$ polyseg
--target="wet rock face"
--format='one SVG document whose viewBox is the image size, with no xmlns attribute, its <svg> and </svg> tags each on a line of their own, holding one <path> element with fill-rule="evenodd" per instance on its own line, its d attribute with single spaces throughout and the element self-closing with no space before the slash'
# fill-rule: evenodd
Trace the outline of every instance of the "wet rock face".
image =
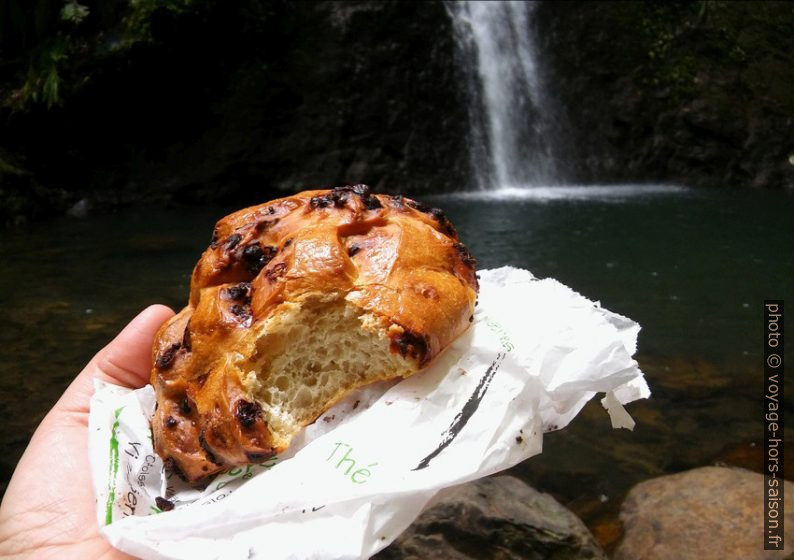
<svg viewBox="0 0 794 560">
<path fill-rule="evenodd" d="M 454 190 L 466 185 L 468 170 L 466 98 L 455 63 L 451 23 L 442 2 L 266 2 L 247 0 L 237 3 L 198 3 L 180 13 L 167 12 L 153 22 L 152 41 L 112 51 L 98 35 L 95 48 L 87 48 L 68 62 L 75 79 L 67 84 L 57 109 L 33 108 L 7 115 L 0 104 L 0 121 L 7 131 L 0 143 L 0 161 L 4 149 L 25 163 L 25 171 L 46 189 L 69 188 L 68 204 L 87 196 L 98 207 L 146 200 L 200 202 L 211 200 L 240 204 L 253 203 L 309 188 L 366 182 L 377 190 L 420 193 Z M 118 23 L 110 21 L 104 35 L 112 36 L 113 25 L 123 25 L 121 9 Z"/>
<path fill-rule="evenodd" d="M 380 560 L 431 560 L 538 559 L 607 559 L 584 525 L 576 516 L 548 495 L 538 492 L 516 478 L 507 475 L 480 480 L 449 490 L 438 503 L 427 510 L 392 544 L 373 558 Z"/>
<path fill-rule="evenodd" d="M 707 4 L 688 0 L 668 5 L 614 1 L 586 2 L 581 0 L 572 2 L 541 2 L 535 18 L 546 83 L 556 99 L 554 113 L 562 134 L 564 162 L 558 167 L 566 170 L 569 181 L 594 182 L 660 181 L 714 187 L 794 188 L 794 165 L 789 161 L 793 148 L 786 138 L 794 119 L 794 93 L 788 84 L 794 79 L 794 35 L 781 31 L 794 25 L 794 16 L 786 2 Z M 787 53 L 775 58 L 771 52 Z"/>
<path fill-rule="evenodd" d="M 763 534 L 763 475 L 742 469 L 718 467 L 704 467 L 642 482 L 630 491 L 621 509 L 621 518 L 624 524 L 624 537 L 615 554 L 615 560 L 635 560 L 690 559 L 705 560 L 718 559 L 769 560 L 789 557 L 794 549 L 794 512 L 786 506 L 785 525 L 785 551 L 764 551 L 762 542 Z M 785 494 L 790 497 L 794 491 L 794 484 L 785 481 Z"/>
</svg>

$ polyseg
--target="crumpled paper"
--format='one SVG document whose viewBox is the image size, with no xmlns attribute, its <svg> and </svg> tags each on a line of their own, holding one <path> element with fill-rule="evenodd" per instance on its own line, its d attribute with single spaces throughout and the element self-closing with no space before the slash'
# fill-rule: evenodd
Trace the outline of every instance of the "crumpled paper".
<svg viewBox="0 0 794 560">
<path fill-rule="evenodd" d="M 229 469 L 215 477 L 204 490 L 192 488 L 164 469 L 163 462 L 153 451 L 149 422 L 155 402 L 152 386 L 133 391 L 98 381 L 90 410 L 90 448 L 98 523 L 111 544 L 128 553 L 150 559 L 343 559 L 368 558 L 392 542 L 421 512 L 441 489 L 495 473 L 541 452 L 543 433 L 565 427 L 591 398 L 600 392 L 614 427 L 633 428 L 633 421 L 622 405 L 651 394 L 633 355 L 640 326 L 629 319 L 611 312 L 552 279 L 537 279 L 527 270 L 505 267 L 481 272 L 479 302 L 471 328 L 438 357 L 428 369 L 403 381 L 376 384 L 349 396 L 304 430 L 287 452 L 261 464 Z"/>
</svg>

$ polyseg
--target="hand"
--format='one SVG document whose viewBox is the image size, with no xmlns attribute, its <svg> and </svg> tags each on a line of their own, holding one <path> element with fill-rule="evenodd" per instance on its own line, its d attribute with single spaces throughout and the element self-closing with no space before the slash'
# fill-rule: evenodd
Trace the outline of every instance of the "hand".
<svg viewBox="0 0 794 560">
<path fill-rule="evenodd" d="M 0 507 L 0 557 L 43 559 L 117 559 L 130 557 L 113 548 L 99 532 L 88 453 L 88 430 L 89 400 L 93 393 L 93 378 L 131 388 L 139 388 L 147 383 L 152 365 L 151 354 L 153 339 L 158 328 L 174 314 L 168 307 L 155 305 L 144 310 L 127 325 L 115 339 L 98 353 L 75 379 L 38 427 L 15 469 Z"/>
</svg>

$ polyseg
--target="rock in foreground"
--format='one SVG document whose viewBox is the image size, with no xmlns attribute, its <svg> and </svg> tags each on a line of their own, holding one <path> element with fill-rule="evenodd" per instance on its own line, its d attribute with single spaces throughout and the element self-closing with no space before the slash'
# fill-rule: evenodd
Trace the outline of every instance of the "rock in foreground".
<svg viewBox="0 0 794 560">
<path fill-rule="evenodd" d="M 440 559 L 450 560 L 519 559 L 544 560 L 607 559 L 604 554 L 582 522 L 571 512 L 549 495 L 538 492 L 510 475 L 483 479 L 452 489 L 436 504 L 427 510 L 393 543 L 375 557 L 379 560 Z"/>
<path fill-rule="evenodd" d="M 622 507 L 621 516 L 624 523 L 624 537 L 615 555 L 616 560 L 658 560 L 667 559 L 686 560 L 771 559 L 786 558 L 794 549 L 794 513 L 787 506 L 785 517 L 785 551 L 764 551 L 763 546 L 764 515 L 763 506 L 763 475 L 742 469 L 715 467 L 704 467 L 677 474 L 661 477 L 640 483 L 631 490 Z M 794 485 L 785 481 L 785 492 L 790 496 L 794 495 Z"/>
</svg>

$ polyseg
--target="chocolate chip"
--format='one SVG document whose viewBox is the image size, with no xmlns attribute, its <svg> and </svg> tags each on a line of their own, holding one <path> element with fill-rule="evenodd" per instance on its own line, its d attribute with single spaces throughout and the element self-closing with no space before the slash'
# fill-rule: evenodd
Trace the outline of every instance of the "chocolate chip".
<svg viewBox="0 0 794 560">
<path fill-rule="evenodd" d="M 262 410 L 260 405 L 256 402 L 252 403 L 242 399 L 237 401 L 235 414 L 239 423 L 246 428 L 250 428 L 261 415 Z"/>
<path fill-rule="evenodd" d="M 238 245 L 242 238 L 242 235 L 236 233 L 227 237 L 224 242 L 224 246 L 225 250 L 230 251 L 234 249 Z"/>
<path fill-rule="evenodd" d="M 470 323 L 473 322 L 473 315 L 470 315 L 470 316 L 468 320 Z"/>
<path fill-rule="evenodd" d="M 401 334 L 396 336 L 393 340 L 392 345 L 392 349 L 396 350 L 404 357 L 408 356 L 418 360 L 420 364 L 424 364 L 427 357 L 428 348 L 427 339 L 423 336 L 407 330 Z"/>
<path fill-rule="evenodd" d="M 269 269 L 265 271 L 265 275 L 269 282 L 273 283 L 276 282 L 279 277 L 283 276 L 286 270 L 287 266 L 285 262 L 281 262 L 276 264 Z"/>
<path fill-rule="evenodd" d="M 329 195 L 335 206 L 339 207 L 343 206 L 346 202 L 350 193 L 354 194 L 364 199 L 368 198 L 370 195 L 370 186 L 363 184 L 357 184 L 355 185 L 347 185 L 333 188 Z"/>
<path fill-rule="evenodd" d="M 360 404 L 360 400 L 356 400 L 354 404 L 353 405 L 353 409 L 356 409 L 359 405 Z"/>
<path fill-rule="evenodd" d="M 155 499 L 156 506 L 162 511 L 169 511 L 173 510 L 175 506 L 174 506 L 173 502 L 159 496 L 158 495 Z"/>
<path fill-rule="evenodd" d="M 378 209 L 382 208 L 382 205 L 378 198 L 374 196 L 372 196 L 363 199 L 364 206 L 370 210 Z"/>
<path fill-rule="evenodd" d="M 245 246 L 242 256 L 246 264 L 248 271 L 252 274 L 258 274 L 277 253 L 277 248 L 270 246 L 263 247 L 258 241 Z"/>
<path fill-rule="evenodd" d="M 179 406 L 179 409 L 182 414 L 187 415 L 191 413 L 192 409 L 189 400 L 187 396 L 186 396 L 181 399 Z"/>
<path fill-rule="evenodd" d="M 243 249 L 242 256 L 245 261 L 248 265 L 249 269 L 256 269 L 258 266 L 261 270 L 260 262 L 264 256 L 264 251 L 261 244 L 257 241 L 248 245 Z"/>
<path fill-rule="evenodd" d="M 356 244 L 352 244 L 348 249 L 348 256 L 352 258 L 355 255 L 359 252 L 361 248 L 357 245 Z"/>
<path fill-rule="evenodd" d="M 438 220 L 441 231 L 447 235 L 452 237 L 456 237 L 457 235 L 453 225 L 448 219 L 442 209 L 436 208 L 430 209 L 430 214 Z"/>
<path fill-rule="evenodd" d="M 199 443 L 202 449 L 203 449 L 208 460 L 215 465 L 222 466 L 223 462 L 218 459 L 212 451 L 207 442 L 203 430 L 202 430 L 198 438 Z"/>
<path fill-rule="evenodd" d="M 472 256 L 467 248 L 461 243 L 454 243 L 453 246 L 455 250 L 459 253 L 461 260 L 463 264 L 471 268 L 475 268 L 477 263 L 476 259 Z"/>
<path fill-rule="evenodd" d="M 246 452 L 247 459 L 251 462 L 262 462 L 267 460 L 275 456 L 275 452 Z"/>
<path fill-rule="evenodd" d="M 176 419 L 169 415 L 165 420 L 164 425 L 168 428 L 173 428 L 179 423 Z"/>
<path fill-rule="evenodd" d="M 237 304 L 233 304 L 230 308 L 230 310 L 234 315 L 239 317 L 242 316 L 250 314 L 250 309 L 247 308 L 248 306 Z"/>
<path fill-rule="evenodd" d="M 228 299 L 245 303 L 250 303 L 251 284 L 248 282 L 241 282 L 224 290 L 223 294 Z"/>
<path fill-rule="evenodd" d="M 523 442 L 523 438 L 520 436 L 516 436 L 515 441 L 517 442 L 515 443 L 521 444 Z"/>
<path fill-rule="evenodd" d="M 293 242 L 293 238 L 288 238 L 284 243 L 282 248 L 285 249 L 289 247 L 292 243 Z"/>
<path fill-rule="evenodd" d="M 237 317 L 244 321 L 251 319 L 251 309 L 249 305 L 240 304 L 234 303 L 230 308 L 231 313 Z"/>
<path fill-rule="evenodd" d="M 178 465 L 173 458 L 169 457 L 164 462 L 164 467 L 166 471 L 171 473 L 175 475 L 182 480 L 186 482 L 188 481 L 186 476 Z"/>
<path fill-rule="evenodd" d="M 157 368 L 162 370 L 170 368 L 178 351 L 182 344 L 178 342 L 174 343 L 167 348 L 159 355 L 155 361 L 155 365 Z"/>
<path fill-rule="evenodd" d="M 262 233 L 268 230 L 276 224 L 280 220 L 276 219 L 271 220 L 265 219 L 257 221 L 254 226 L 254 230 L 258 233 Z"/>
<path fill-rule="evenodd" d="M 268 206 L 268 213 L 272 215 L 276 213 L 276 211 L 274 207 L 272 206 Z"/>
<path fill-rule="evenodd" d="M 390 199 L 392 203 L 395 208 L 400 209 L 404 208 L 404 197 L 400 195 L 391 195 Z"/>
<path fill-rule="evenodd" d="M 366 198 L 370 196 L 370 187 L 365 184 L 357 184 L 352 186 L 352 191 L 357 195 Z"/>
<path fill-rule="evenodd" d="M 210 246 L 213 249 L 217 248 L 220 234 L 218 229 L 216 225 L 213 231 Z"/>
<path fill-rule="evenodd" d="M 349 187 L 334 188 L 329 195 L 335 207 L 340 208 L 344 206 L 347 202 L 348 194 L 352 189 Z"/>
<path fill-rule="evenodd" d="M 192 345 L 190 328 L 189 321 L 183 333 L 182 345 L 188 352 L 192 351 Z"/>
<path fill-rule="evenodd" d="M 320 208 L 324 208 L 330 206 L 334 203 L 333 199 L 328 195 L 322 195 L 310 198 L 310 207 L 313 209 Z"/>
<path fill-rule="evenodd" d="M 407 203 L 410 207 L 424 213 L 429 213 L 433 210 L 430 207 L 420 202 L 409 200 Z"/>
</svg>

